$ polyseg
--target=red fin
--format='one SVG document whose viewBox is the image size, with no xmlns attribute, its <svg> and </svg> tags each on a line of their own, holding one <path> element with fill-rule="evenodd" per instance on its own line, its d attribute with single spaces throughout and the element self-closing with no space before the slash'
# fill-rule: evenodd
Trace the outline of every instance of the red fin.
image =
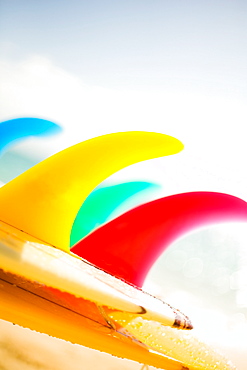
<svg viewBox="0 0 247 370">
<path fill-rule="evenodd" d="M 184 234 L 196 228 L 206 225 L 225 222 L 240 221 L 247 221 L 247 202 L 233 196 L 226 194 L 210 192 L 194 192 L 190 193 L 184 193 L 162 198 L 142 205 L 129 211 L 94 231 L 74 246 L 70 251 L 82 257 L 111 274 L 121 278 L 128 282 L 138 286 L 142 286 L 148 272 L 154 263 L 164 250 L 173 242 Z"/>
</svg>

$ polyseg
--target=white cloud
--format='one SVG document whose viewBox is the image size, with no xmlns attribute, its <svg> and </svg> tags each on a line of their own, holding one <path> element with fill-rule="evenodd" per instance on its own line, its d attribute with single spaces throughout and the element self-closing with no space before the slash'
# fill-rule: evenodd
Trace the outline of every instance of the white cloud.
<svg viewBox="0 0 247 370">
<path fill-rule="evenodd" d="M 183 89 L 170 92 L 168 86 L 162 90 L 126 90 L 122 89 L 114 90 L 96 86 L 87 86 L 77 77 L 56 66 L 48 59 L 38 56 L 34 56 L 20 62 L 0 61 L 2 79 L 0 96 L 1 104 L 1 120 L 24 116 L 33 116 L 50 119 L 64 126 L 64 133 L 56 137 L 48 138 L 44 142 L 40 139 L 34 139 L 19 145 L 17 148 L 34 152 L 39 150 L 48 154 L 53 153 L 77 142 L 106 133 L 130 130 L 141 130 L 161 132 L 175 136 L 184 142 L 185 148 L 183 155 L 175 156 L 163 161 L 166 169 L 172 178 L 165 179 L 167 193 L 195 190 L 207 190 L 224 191 L 247 198 L 246 186 L 247 176 L 244 164 L 247 149 L 245 143 L 245 130 L 247 114 L 244 102 L 236 100 L 236 96 L 211 96 L 203 91 L 203 86 L 199 87 L 197 94 L 185 93 Z"/>
</svg>

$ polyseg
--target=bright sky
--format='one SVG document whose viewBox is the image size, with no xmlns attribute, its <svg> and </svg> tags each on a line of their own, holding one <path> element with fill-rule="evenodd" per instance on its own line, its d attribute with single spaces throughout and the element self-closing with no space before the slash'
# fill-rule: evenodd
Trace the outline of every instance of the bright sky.
<svg viewBox="0 0 247 370">
<path fill-rule="evenodd" d="M 247 5 L 245 1 L 209 1 L 205 2 L 191 1 L 122 1 L 46 1 L 38 2 L 1 0 L 1 32 L 0 36 L 1 48 L 0 66 L 1 70 L 1 107 L 0 120 L 21 116 L 34 116 L 47 118 L 61 124 L 65 134 L 49 141 L 49 145 L 25 143 L 25 151 L 29 148 L 51 153 L 76 142 L 106 133 L 127 130 L 138 130 L 157 131 L 175 136 L 184 142 L 185 150 L 182 155 L 167 159 L 160 164 L 172 180 L 165 179 L 168 193 L 191 190 L 207 190 L 224 191 L 247 199 L 246 183 L 247 179 L 244 163 L 247 149 L 245 141 L 247 81 L 246 67 L 247 63 L 246 23 Z"/>
<path fill-rule="evenodd" d="M 53 120 L 64 128 L 64 133 L 54 138 L 29 140 L 15 149 L 42 158 L 74 143 L 106 133 L 130 130 L 141 130 L 162 132 L 179 138 L 185 145 L 184 151 L 177 155 L 133 166 L 112 177 L 117 181 L 130 178 L 146 179 L 163 184 L 163 195 L 196 190 L 220 191 L 241 197 L 247 201 L 247 177 L 246 164 L 247 152 L 246 137 L 247 115 L 247 2 L 243 0 L 172 1 L 160 0 L 91 1 L 77 0 L 64 1 L 52 0 L 35 1 L 25 0 L 0 0 L 0 66 L 1 80 L 0 103 L 0 121 L 28 115 Z"/>
</svg>

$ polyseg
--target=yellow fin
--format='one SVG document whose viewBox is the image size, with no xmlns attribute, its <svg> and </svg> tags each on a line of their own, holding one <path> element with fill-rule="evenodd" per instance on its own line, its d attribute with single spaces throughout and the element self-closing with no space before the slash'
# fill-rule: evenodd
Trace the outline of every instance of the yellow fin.
<svg viewBox="0 0 247 370">
<path fill-rule="evenodd" d="M 65 251 L 69 251 L 70 234 L 73 223 L 79 209 L 86 198 L 95 187 L 106 178 L 126 166 L 145 160 L 178 153 L 183 149 L 183 144 L 178 140 L 170 136 L 151 132 L 134 131 L 116 133 L 100 136 L 75 145 L 60 152 L 33 167 L 4 186 L 0 190 L 0 220 L 5 222 L 41 240 Z"/>
</svg>

